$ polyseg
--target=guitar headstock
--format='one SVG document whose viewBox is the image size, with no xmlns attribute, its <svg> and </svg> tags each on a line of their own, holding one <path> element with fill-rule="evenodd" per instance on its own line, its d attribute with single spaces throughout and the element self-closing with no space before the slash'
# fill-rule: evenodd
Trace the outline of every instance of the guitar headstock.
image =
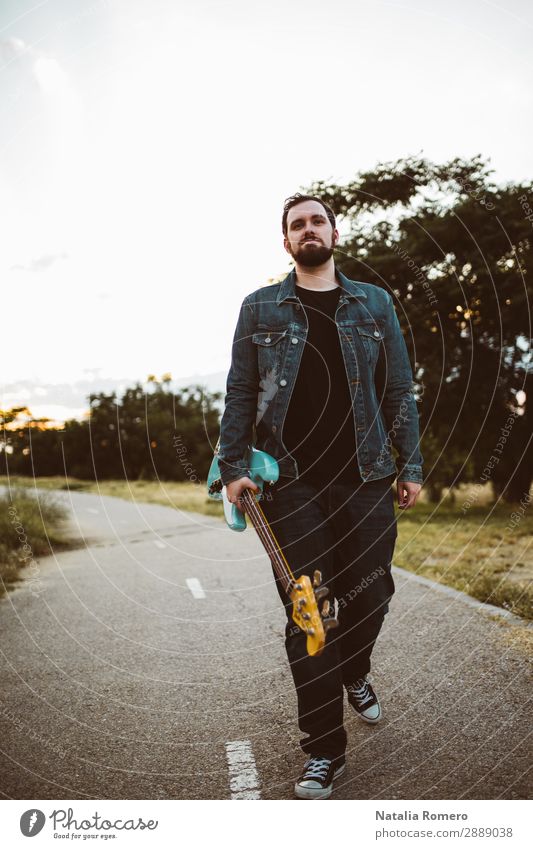
<svg viewBox="0 0 533 849">
<path fill-rule="evenodd" d="M 325 646 L 327 631 L 339 625 L 334 616 L 333 608 L 329 600 L 325 597 L 329 592 L 328 588 L 321 584 L 321 573 L 315 569 L 313 584 L 308 576 L 304 575 L 296 579 L 290 596 L 293 603 L 292 619 L 307 636 L 307 651 L 310 656 L 316 656 L 321 654 Z M 319 606 L 323 599 L 322 609 L 319 611 Z"/>
</svg>

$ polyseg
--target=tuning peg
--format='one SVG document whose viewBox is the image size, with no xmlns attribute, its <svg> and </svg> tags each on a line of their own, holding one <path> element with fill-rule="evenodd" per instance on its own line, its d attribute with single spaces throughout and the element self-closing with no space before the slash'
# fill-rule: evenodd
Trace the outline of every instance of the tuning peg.
<svg viewBox="0 0 533 849">
<path fill-rule="evenodd" d="M 315 595 L 317 602 L 319 602 L 328 595 L 329 591 L 329 589 L 325 586 L 319 586 L 315 591 Z"/>
<path fill-rule="evenodd" d="M 325 633 L 326 632 L 332 629 L 337 628 L 339 624 L 337 619 L 331 617 L 323 620 L 323 625 Z"/>
<path fill-rule="evenodd" d="M 322 607 L 321 614 L 324 618 L 326 618 L 330 612 L 331 605 L 329 599 L 326 599 Z"/>
<path fill-rule="evenodd" d="M 317 587 L 321 584 L 322 580 L 322 573 L 318 569 L 314 571 L 313 580 L 313 587 Z"/>
</svg>

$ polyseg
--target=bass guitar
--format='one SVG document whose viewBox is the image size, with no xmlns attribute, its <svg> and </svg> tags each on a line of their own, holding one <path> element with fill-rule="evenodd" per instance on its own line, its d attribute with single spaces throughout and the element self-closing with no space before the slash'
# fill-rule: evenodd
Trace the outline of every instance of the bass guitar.
<svg viewBox="0 0 533 849">
<path fill-rule="evenodd" d="M 244 513 L 233 503 L 227 499 L 226 487 L 222 484 L 218 462 L 217 448 L 208 475 L 207 485 L 209 498 L 223 502 L 225 519 L 230 529 L 241 532 L 246 529 L 246 513 L 255 529 L 269 557 L 276 575 L 293 605 L 292 617 L 296 625 L 307 635 L 306 645 L 309 656 L 320 655 L 325 646 L 327 630 L 339 626 L 334 614 L 334 607 L 326 597 L 330 590 L 322 584 L 322 575 L 319 569 L 315 569 L 312 582 L 306 574 L 296 579 L 259 503 L 265 484 L 273 485 L 279 478 L 279 470 L 277 461 L 265 452 L 252 447 L 247 451 L 248 471 L 247 475 L 259 488 L 261 492 L 256 494 L 251 488 L 244 489 L 240 500 Z M 321 612 L 317 607 L 322 603 Z"/>
</svg>

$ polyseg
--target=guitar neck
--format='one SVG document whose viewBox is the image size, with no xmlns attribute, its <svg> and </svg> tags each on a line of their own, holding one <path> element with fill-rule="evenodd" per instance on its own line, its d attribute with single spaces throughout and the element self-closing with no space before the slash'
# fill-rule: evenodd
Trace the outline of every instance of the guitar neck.
<svg viewBox="0 0 533 849">
<path fill-rule="evenodd" d="M 273 568 L 285 591 L 289 596 L 293 588 L 295 580 L 289 565 L 283 553 L 263 512 L 255 498 L 251 489 L 247 488 L 242 493 L 241 497 L 243 506 L 251 521 L 271 561 Z"/>
</svg>

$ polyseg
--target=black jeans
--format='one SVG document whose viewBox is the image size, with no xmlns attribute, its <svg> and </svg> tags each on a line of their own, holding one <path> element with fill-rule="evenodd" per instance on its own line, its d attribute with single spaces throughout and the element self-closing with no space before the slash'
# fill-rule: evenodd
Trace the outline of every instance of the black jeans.
<svg viewBox="0 0 533 849">
<path fill-rule="evenodd" d="M 315 569 L 319 569 L 330 592 L 328 599 L 337 598 L 339 627 L 328 632 L 325 647 L 321 655 L 312 657 L 306 653 L 306 636 L 292 621 L 292 604 L 277 579 L 276 585 L 287 614 L 285 645 L 297 695 L 299 728 L 307 735 L 300 743 L 304 753 L 337 757 L 345 752 L 347 738 L 343 723 L 343 684 L 350 684 L 370 671 L 370 657 L 395 588 L 391 572 L 391 564 L 397 533 L 391 475 L 383 479 L 357 484 L 333 483 L 322 487 L 305 480 L 280 478 L 276 484 L 265 488 L 266 494 L 260 504 L 295 576 L 306 574 L 312 579 Z"/>
</svg>

